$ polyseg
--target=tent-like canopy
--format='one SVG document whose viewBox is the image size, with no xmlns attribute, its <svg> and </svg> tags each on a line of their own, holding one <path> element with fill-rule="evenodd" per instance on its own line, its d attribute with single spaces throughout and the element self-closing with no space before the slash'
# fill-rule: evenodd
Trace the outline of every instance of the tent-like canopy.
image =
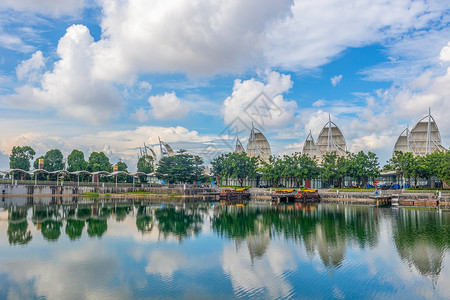
<svg viewBox="0 0 450 300">
<path fill-rule="evenodd" d="M 442 144 L 439 130 L 437 125 L 434 119 L 431 114 L 431 110 L 429 110 L 429 114 L 418 121 L 410 132 L 408 127 L 400 134 L 395 144 L 393 151 L 411 152 L 415 155 L 424 156 L 424 155 L 433 153 L 437 151 L 446 151 Z"/>
<path fill-rule="evenodd" d="M 252 125 L 252 129 L 250 135 L 247 146 L 247 155 L 250 157 L 259 157 L 264 160 L 268 161 L 271 154 L 271 151 L 269 143 L 265 136 L 257 129 Z"/>
</svg>

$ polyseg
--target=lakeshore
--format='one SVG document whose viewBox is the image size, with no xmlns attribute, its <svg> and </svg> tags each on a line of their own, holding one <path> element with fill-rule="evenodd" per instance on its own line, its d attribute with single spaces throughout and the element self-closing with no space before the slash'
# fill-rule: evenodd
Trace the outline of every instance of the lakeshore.
<svg viewBox="0 0 450 300">
<path fill-rule="evenodd" d="M 79 197 L 105 199 L 129 199 L 133 198 L 145 200 L 151 200 L 160 198 L 181 198 L 177 201 L 210 201 L 218 200 L 217 193 L 223 188 L 217 187 L 202 187 L 183 185 L 168 187 L 147 187 L 143 185 L 140 187 L 127 187 L 65 186 L 40 186 L 0 184 L 0 189 L 2 197 L 8 197 L 12 198 L 21 197 L 46 197 L 69 198 L 73 199 Z M 400 206 L 425 206 L 450 208 L 450 192 L 446 191 L 440 194 L 435 191 L 410 192 L 406 191 L 391 191 L 393 190 L 382 191 L 380 195 L 375 196 L 374 191 L 349 191 L 341 190 L 319 189 L 320 202 L 328 203 L 347 204 L 370 205 L 382 205 L 387 204 L 384 202 L 380 203 L 380 199 L 386 199 L 395 196 L 398 200 Z M 263 202 L 271 202 L 273 190 L 264 188 L 249 188 L 252 200 Z"/>
</svg>

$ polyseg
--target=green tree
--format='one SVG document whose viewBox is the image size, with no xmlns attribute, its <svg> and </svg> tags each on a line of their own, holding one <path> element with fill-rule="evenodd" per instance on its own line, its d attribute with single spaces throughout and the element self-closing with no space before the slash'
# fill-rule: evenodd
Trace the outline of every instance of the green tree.
<svg viewBox="0 0 450 300">
<path fill-rule="evenodd" d="M 211 163 L 213 167 L 212 171 L 214 175 L 216 178 L 218 184 L 220 184 L 220 180 L 221 178 L 225 178 L 226 180 L 226 184 L 228 184 L 228 179 L 230 175 L 229 173 L 232 169 L 228 167 L 229 161 L 227 158 L 230 154 L 230 153 L 227 154 L 222 154 L 218 156 L 211 161 Z"/>
<path fill-rule="evenodd" d="M 153 172 L 154 170 L 154 160 L 153 156 L 149 155 L 144 155 L 140 157 L 137 163 L 137 170 L 138 172 L 142 172 L 147 174 Z"/>
<path fill-rule="evenodd" d="M 31 170 L 30 169 L 30 162 L 34 157 L 36 154 L 35 150 L 29 146 L 15 146 L 12 148 L 12 152 L 9 158 L 9 163 L 10 169 L 21 169 L 27 171 Z M 21 174 L 23 179 L 25 174 Z"/>
<path fill-rule="evenodd" d="M 112 172 L 112 166 L 110 162 L 108 157 L 102 152 L 92 152 L 90 156 L 89 157 L 89 162 L 88 167 L 89 171 L 93 172 L 102 171 Z"/>
<path fill-rule="evenodd" d="M 85 161 L 84 154 L 83 152 L 76 149 L 74 149 L 69 155 L 67 158 L 68 171 L 71 172 L 86 170 L 88 169 L 88 162 Z"/>
<path fill-rule="evenodd" d="M 170 182 L 174 183 L 177 182 L 190 182 L 196 180 L 201 180 L 203 171 L 203 161 L 201 157 L 189 154 L 184 150 L 180 150 L 177 155 L 165 157 L 161 159 L 159 163 L 158 172 L 165 174 L 164 178 Z"/>
<path fill-rule="evenodd" d="M 282 158 L 278 156 L 270 156 L 268 161 L 261 161 L 261 166 L 260 164 L 259 171 L 261 172 L 261 176 L 262 178 L 271 182 L 276 186 L 279 186 L 279 182 L 281 178 L 285 175 L 286 175 L 286 167 L 285 160 Z"/>
<path fill-rule="evenodd" d="M 402 153 L 404 152 L 399 151 L 395 151 L 393 156 L 388 162 L 388 164 L 392 166 L 397 175 L 397 177 L 402 177 L 407 178 L 409 183 L 409 179 L 413 173 L 414 159 L 415 161 L 414 155 L 410 152 Z"/>
<path fill-rule="evenodd" d="M 378 160 L 377 156 L 373 152 L 369 152 L 366 155 L 362 150 L 356 154 L 351 154 L 348 163 L 348 175 L 358 180 L 358 182 L 362 182 L 362 186 L 365 187 L 368 179 L 377 177 L 380 173 Z"/>
<path fill-rule="evenodd" d="M 44 169 L 50 172 L 64 169 L 64 160 L 63 155 L 59 149 L 52 149 L 47 152 L 44 157 Z"/>
<path fill-rule="evenodd" d="M 338 156 L 337 156 L 336 152 L 332 152 L 325 154 L 322 159 L 322 162 L 320 170 L 320 174 L 325 185 L 326 184 L 332 184 L 334 179 L 336 179 L 338 175 L 337 170 L 337 160 Z"/>
<path fill-rule="evenodd" d="M 231 179 L 237 179 L 242 187 L 243 183 L 246 178 L 250 179 L 256 177 L 257 173 L 258 157 L 253 157 L 251 158 L 246 155 L 246 153 L 231 153 L 228 158 L 229 162 L 227 163 L 227 167 L 231 169 L 226 173 L 229 173 Z"/>
<path fill-rule="evenodd" d="M 292 160 L 292 163 L 288 161 L 288 163 L 294 171 L 293 175 L 297 181 L 297 185 L 300 186 L 303 181 L 309 179 L 316 178 L 319 174 L 319 170 L 316 161 L 305 154 L 301 155 L 299 153 L 295 153 Z"/>
</svg>

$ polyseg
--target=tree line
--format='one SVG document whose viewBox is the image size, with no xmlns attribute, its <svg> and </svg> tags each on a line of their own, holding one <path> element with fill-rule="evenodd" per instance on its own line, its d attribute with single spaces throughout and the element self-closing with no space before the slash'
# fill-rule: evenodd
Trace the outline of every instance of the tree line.
<svg viewBox="0 0 450 300">
<path fill-rule="evenodd" d="M 46 154 L 37 158 L 32 162 L 36 155 L 36 151 L 31 146 L 14 146 L 9 157 L 9 163 L 10 169 L 21 169 L 25 171 L 30 171 L 32 165 L 34 169 L 39 169 L 39 160 L 43 159 L 43 169 L 50 172 L 67 169 L 68 172 L 83 171 L 96 172 L 100 171 L 113 172 L 113 165 L 107 155 L 102 152 L 92 152 L 86 161 L 83 151 L 75 149 L 68 155 L 66 161 L 60 149 L 52 149 L 46 152 Z M 179 150 L 176 156 L 164 157 L 160 160 L 157 170 L 155 170 L 155 158 L 149 155 L 145 155 L 140 157 L 137 163 L 137 171 L 142 172 L 147 174 L 156 171 L 167 175 L 161 176 L 170 183 L 191 182 L 199 180 L 205 180 L 203 173 L 204 168 L 202 157 L 187 153 L 185 150 Z M 118 171 L 128 172 L 128 165 L 124 162 L 120 161 L 115 164 Z M 52 180 L 56 178 L 57 174 L 41 174 L 37 175 L 40 180 L 47 178 Z M 118 175 L 118 181 L 122 181 L 133 180 L 128 175 Z M 88 180 L 89 175 L 83 174 L 79 176 L 82 181 Z M 110 181 L 112 178 L 103 177 L 101 181 Z M 21 174 L 23 180 L 29 175 L 25 174 Z M 68 175 L 70 179 L 74 179 L 76 175 Z M 142 175 L 140 180 L 144 180 Z M 14 175 L 19 177 L 19 174 Z"/>
<path fill-rule="evenodd" d="M 414 187 L 417 187 L 417 183 L 419 178 L 429 179 L 434 176 L 435 176 L 447 183 L 450 184 L 450 151 L 440 152 L 440 151 L 422 156 L 415 156 L 410 152 L 404 153 L 400 151 L 395 151 L 393 156 L 383 168 L 385 170 L 395 171 L 397 176 L 400 176 L 408 179 L 412 179 Z"/>
<path fill-rule="evenodd" d="M 349 177 L 365 187 L 369 180 L 377 178 L 382 170 L 395 170 L 398 177 L 414 178 L 417 183 L 418 178 L 428 178 L 435 176 L 450 184 L 450 152 L 438 152 L 422 157 L 406 153 L 396 152 L 391 160 L 382 169 L 375 153 L 361 151 L 357 153 L 348 153 L 344 156 L 340 156 L 333 152 L 324 155 L 319 164 L 318 159 L 297 153 L 291 155 L 271 156 L 268 161 L 261 160 L 255 157 L 250 158 L 244 153 L 228 153 L 219 156 L 212 161 L 214 175 L 222 180 L 222 184 L 228 184 L 228 179 L 236 179 L 242 187 L 245 179 L 255 179 L 260 178 L 269 182 L 274 186 L 279 186 L 282 179 L 292 179 L 295 187 L 300 187 L 306 179 L 321 179 L 325 185 L 332 185 L 343 187 L 345 177 Z"/>
</svg>

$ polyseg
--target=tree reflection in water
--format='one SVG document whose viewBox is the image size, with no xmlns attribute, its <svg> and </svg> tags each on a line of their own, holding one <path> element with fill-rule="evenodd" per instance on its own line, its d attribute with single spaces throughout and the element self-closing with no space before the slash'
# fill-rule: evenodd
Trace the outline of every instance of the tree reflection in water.
<svg viewBox="0 0 450 300">
<path fill-rule="evenodd" d="M 45 240 L 54 242 L 58 240 L 61 234 L 61 227 L 63 226 L 61 221 L 47 219 L 41 223 L 41 232 Z"/>
<path fill-rule="evenodd" d="M 26 245 L 32 240 L 32 236 L 30 230 L 28 230 L 27 213 L 27 208 L 19 208 L 16 210 L 13 208 L 8 208 L 8 227 L 7 231 L 8 239 L 10 245 Z"/>
<path fill-rule="evenodd" d="M 136 219 L 136 224 L 138 231 L 144 234 L 148 232 L 151 232 L 154 227 L 153 216 L 149 214 L 152 212 L 149 212 L 149 207 L 140 205 L 138 207 Z"/>
<path fill-rule="evenodd" d="M 215 211 L 212 221 L 212 228 L 220 236 L 234 239 L 238 243 L 245 239 L 247 240 L 248 248 L 252 259 L 262 257 L 268 247 L 270 239 L 277 237 L 284 239 L 291 239 L 304 244 L 308 254 L 313 256 L 317 253 L 327 268 L 339 268 L 345 258 L 346 244 L 355 240 L 361 248 L 368 246 L 372 248 L 378 244 L 378 219 L 377 208 L 367 207 L 341 206 L 341 210 L 334 206 L 319 206 L 311 204 L 298 204 L 269 207 L 248 207 L 218 206 Z"/>
<path fill-rule="evenodd" d="M 450 248 L 450 214 L 446 213 L 439 214 L 433 211 L 403 209 L 397 212 L 397 217 L 393 227 L 395 244 L 400 257 L 407 262 L 410 267 L 414 266 L 422 275 L 430 277 L 435 283 L 442 269 L 445 251 Z"/>
<path fill-rule="evenodd" d="M 72 219 L 68 219 L 66 223 L 65 232 L 70 239 L 73 240 L 80 239 L 82 235 L 83 229 L 85 225 L 85 221 L 83 220 Z"/>
<path fill-rule="evenodd" d="M 191 207 L 186 209 L 171 207 L 167 207 L 162 209 L 157 209 L 155 212 L 155 217 L 158 222 L 158 228 L 160 233 L 166 238 L 173 236 L 178 240 L 182 240 L 189 236 L 195 235 L 199 233 L 203 222 L 202 217 L 199 211 Z"/>
</svg>

